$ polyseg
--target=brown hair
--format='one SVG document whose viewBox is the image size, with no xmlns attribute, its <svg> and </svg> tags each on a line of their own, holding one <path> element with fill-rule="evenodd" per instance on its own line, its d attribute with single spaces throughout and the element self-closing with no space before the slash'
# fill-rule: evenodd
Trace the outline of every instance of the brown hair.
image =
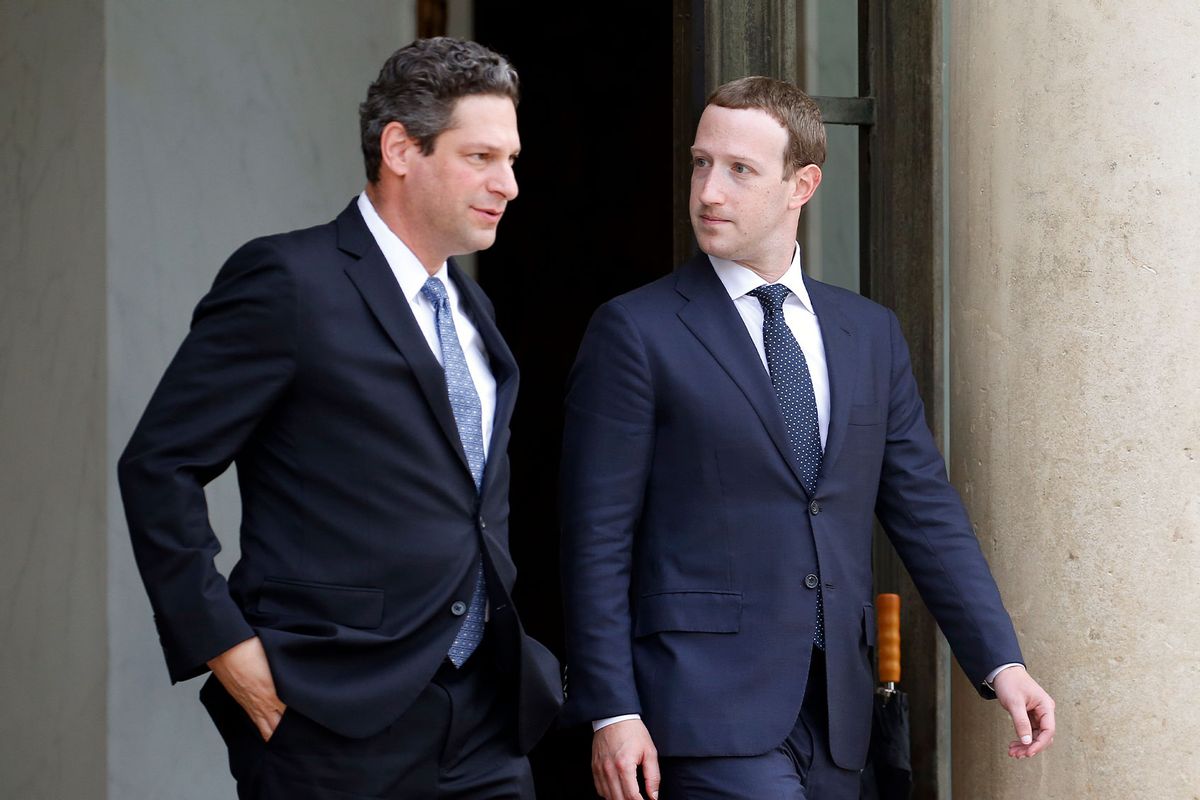
<svg viewBox="0 0 1200 800">
<path fill-rule="evenodd" d="M 826 135 L 818 106 L 811 97 L 791 83 L 763 76 L 748 76 L 723 84 L 710 95 L 706 104 L 731 109 L 754 109 L 766 112 L 787 131 L 788 141 L 783 157 L 785 177 L 808 164 L 823 165 L 826 155 Z"/>
</svg>

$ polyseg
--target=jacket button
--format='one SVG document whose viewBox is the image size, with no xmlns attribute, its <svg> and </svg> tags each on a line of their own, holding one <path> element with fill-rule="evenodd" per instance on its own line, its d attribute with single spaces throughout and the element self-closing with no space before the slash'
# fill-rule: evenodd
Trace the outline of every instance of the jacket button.
<svg viewBox="0 0 1200 800">
<path fill-rule="evenodd" d="M 479 526 L 481 530 L 486 529 L 486 523 L 483 517 L 479 515 L 478 522 Z"/>
<path fill-rule="evenodd" d="M 450 609 L 452 614 L 456 616 L 461 616 L 466 613 L 467 607 L 466 603 L 461 601 L 457 601 L 452 604 Z"/>
<path fill-rule="evenodd" d="M 805 578 L 804 581 L 805 586 L 810 589 L 816 589 L 819 583 L 818 575 L 809 573 Z"/>
<path fill-rule="evenodd" d="M 809 508 L 811 515 L 816 516 L 821 512 L 821 506 L 816 500 L 812 500 L 810 504 Z"/>
</svg>

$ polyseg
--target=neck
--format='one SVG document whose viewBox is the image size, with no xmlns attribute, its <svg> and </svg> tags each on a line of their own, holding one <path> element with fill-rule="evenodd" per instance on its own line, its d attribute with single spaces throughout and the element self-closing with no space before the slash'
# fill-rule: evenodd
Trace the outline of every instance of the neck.
<svg viewBox="0 0 1200 800">
<path fill-rule="evenodd" d="M 414 216 L 406 213 L 402 198 L 395 192 L 384 191 L 378 183 L 368 183 L 365 189 L 367 196 L 376 212 L 388 227 L 417 258 L 430 276 L 435 275 L 447 259 L 446 255 L 432 252 L 432 248 L 424 246 L 420 234 L 405 223 Z"/>
<path fill-rule="evenodd" d="M 764 258 L 754 258 L 734 261 L 740 265 L 750 270 L 768 283 L 776 283 L 790 268 L 792 264 L 796 245 L 793 240 L 784 248 L 774 248 L 770 254 L 764 254 Z"/>
</svg>

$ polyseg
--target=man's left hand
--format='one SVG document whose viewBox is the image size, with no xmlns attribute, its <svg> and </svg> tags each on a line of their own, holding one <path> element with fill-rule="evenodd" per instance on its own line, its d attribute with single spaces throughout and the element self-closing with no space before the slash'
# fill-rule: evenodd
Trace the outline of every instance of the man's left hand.
<svg viewBox="0 0 1200 800">
<path fill-rule="evenodd" d="M 1025 758 L 1033 756 L 1050 746 L 1053 741 L 1055 730 L 1054 700 L 1027 672 L 1023 666 L 1017 665 L 1003 670 L 994 678 L 993 687 L 1000 705 L 1011 715 L 1018 739 L 1009 743 L 1008 754 L 1014 758 Z"/>
</svg>

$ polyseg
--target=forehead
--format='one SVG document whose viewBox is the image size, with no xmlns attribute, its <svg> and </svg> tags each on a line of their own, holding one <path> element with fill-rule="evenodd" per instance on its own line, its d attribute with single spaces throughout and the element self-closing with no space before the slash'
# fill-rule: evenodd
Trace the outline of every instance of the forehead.
<svg viewBox="0 0 1200 800">
<path fill-rule="evenodd" d="M 787 133 L 783 126 L 766 112 L 758 109 L 733 109 L 710 105 L 704 110 L 696 132 L 694 148 L 703 150 L 712 155 L 737 155 L 765 160 L 778 159 L 787 147 Z"/>
<path fill-rule="evenodd" d="M 510 98 L 497 95 L 468 95 L 457 100 L 452 113 L 450 126 L 442 133 L 455 139 L 466 140 L 501 148 L 507 147 L 514 149 L 519 147 L 515 106 Z"/>
</svg>

